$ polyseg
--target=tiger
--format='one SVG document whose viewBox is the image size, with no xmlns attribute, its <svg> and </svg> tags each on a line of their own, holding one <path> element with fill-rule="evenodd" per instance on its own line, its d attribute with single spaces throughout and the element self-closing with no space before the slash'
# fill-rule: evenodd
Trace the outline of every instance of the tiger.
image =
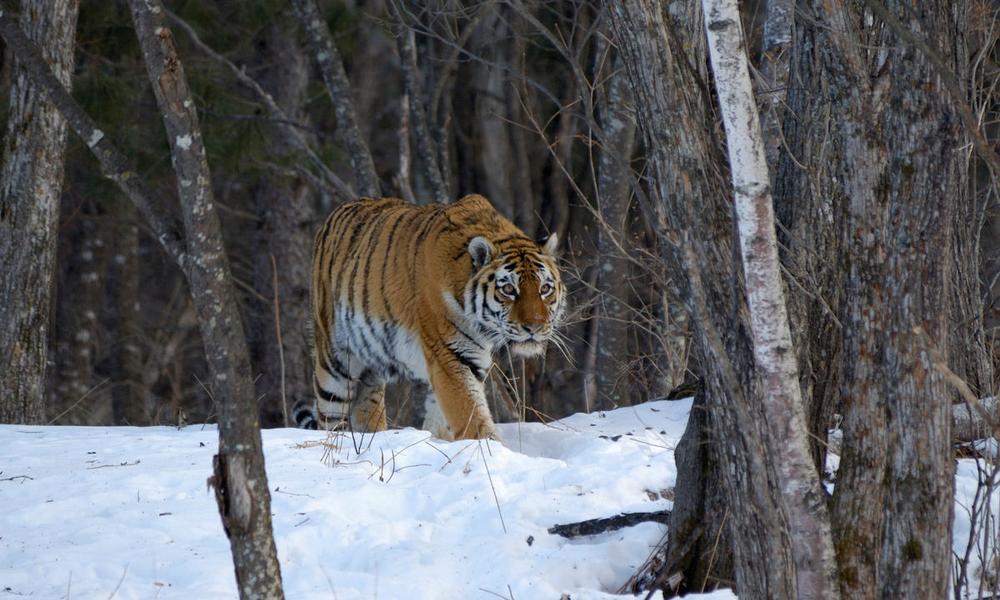
<svg viewBox="0 0 1000 600">
<path fill-rule="evenodd" d="M 541 356 L 558 325 L 564 308 L 564 290 L 555 256 L 559 237 L 551 234 L 543 244 L 537 243 L 496 210 L 484 196 L 472 194 L 450 204 L 415 205 L 396 198 L 364 198 L 343 205 L 330 214 L 315 238 L 312 277 L 314 399 L 297 404 L 293 415 L 298 427 L 380 432 L 386 429 L 385 385 L 403 378 L 430 383 L 423 427 L 444 440 L 500 438 L 486 401 L 484 382 L 493 364 L 493 354 L 505 346 L 515 356 Z"/>
</svg>

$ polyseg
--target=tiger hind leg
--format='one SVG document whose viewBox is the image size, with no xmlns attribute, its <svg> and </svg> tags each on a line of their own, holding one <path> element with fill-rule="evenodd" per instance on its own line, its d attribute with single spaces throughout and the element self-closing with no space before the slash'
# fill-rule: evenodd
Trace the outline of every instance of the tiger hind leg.
<svg viewBox="0 0 1000 600">
<path fill-rule="evenodd" d="M 348 354 L 334 350 L 324 358 L 317 356 L 314 361 L 313 399 L 301 401 L 293 407 L 293 420 L 298 427 L 307 429 L 336 430 L 348 428 L 352 402 L 358 396 L 360 389 L 359 378 L 363 372 L 363 366 Z"/>
</svg>

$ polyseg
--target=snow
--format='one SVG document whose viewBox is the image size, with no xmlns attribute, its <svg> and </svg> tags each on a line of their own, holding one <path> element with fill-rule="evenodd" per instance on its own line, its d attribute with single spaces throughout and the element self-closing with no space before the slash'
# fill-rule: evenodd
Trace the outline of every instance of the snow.
<svg viewBox="0 0 1000 600">
<path fill-rule="evenodd" d="M 550 526 L 629 512 L 670 509 L 668 497 L 676 477 L 672 451 L 682 435 L 691 401 L 655 402 L 601 413 L 579 414 L 548 424 L 503 424 L 498 427 L 505 442 L 443 442 L 415 429 L 332 438 L 321 433 L 292 429 L 263 431 L 275 534 L 288 599 L 335 598 L 423 599 L 484 598 L 602 600 L 627 597 L 614 594 L 641 565 L 665 532 L 662 525 L 648 523 L 596 536 L 567 539 L 546 533 Z M 212 494 L 206 486 L 218 440 L 214 426 L 166 427 L 37 427 L 0 424 L 0 590 L 3 598 L 236 598 L 231 558 Z M 962 458 L 957 465 L 954 550 L 962 556 L 970 526 L 968 511 L 978 479 L 975 460 Z M 736 596 L 724 590 L 689 598 L 732 600 Z M 975 591 L 978 563 L 975 550 L 968 570 Z M 832 455 L 828 467 L 835 471 L 838 459 Z"/>
<path fill-rule="evenodd" d="M 589 600 L 616 598 L 615 591 L 638 569 L 665 532 L 662 525 L 649 523 L 600 535 L 569 540 L 546 533 L 551 525 L 614 515 L 623 511 L 654 511 L 671 507 L 664 494 L 675 482 L 673 450 L 683 431 L 691 401 L 657 402 L 591 415 L 580 414 L 549 424 L 505 424 L 498 427 L 505 442 L 443 442 L 414 429 L 331 438 L 321 433 L 286 428 L 263 431 L 275 533 L 287 598 L 355 599 L 535 598 Z M 235 598 L 236 592 L 229 548 L 213 498 L 206 485 L 217 444 L 215 427 L 37 427 L 0 425 L 0 588 L 13 598 Z M 720 591 L 702 598 L 734 598 L 729 591 Z"/>
</svg>

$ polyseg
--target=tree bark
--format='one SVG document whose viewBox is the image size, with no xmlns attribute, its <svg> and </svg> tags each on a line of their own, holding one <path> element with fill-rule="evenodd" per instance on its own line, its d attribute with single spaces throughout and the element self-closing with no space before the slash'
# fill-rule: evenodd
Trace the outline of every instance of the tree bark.
<svg viewBox="0 0 1000 600">
<path fill-rule="evenodd" d="M 62 235 L 59 274 L 57 278 L 52 343 L 54 347 L 52 366 L 49 405 L 50 419 L 59 424 L 94 425 L 107 422 L 111 414 L 107 395 L 91 393 L 94 385 L 94 372 L 100 349 L 100 336 L 99 317 L 105 292 L 108 255 L 105 240 L 110 240 L 107 220 L 95 208 L 91 202 L 81 202 L 92 206 L 88 207 L 68 201 L 69 194 L 63 204 L 60 230 Z"/>
<path fill-rule="evenodd" d="M 749 74 L 749 67 L 738 7 L 735 0 L 703 0 L 706 30 L 716 88 L 725 127 L 729 161 L 735 195 L 735 211 L 741 251 L 757 374 L 761 381 L 764 412 L 770 429 L 772 448 L 781 448 L 780 454 L 770 456 L 776 463 L 785 516 L 788 521 L 795 564 L 796 598 L 837 598 L 839 590 L 834 580 L 835 560 L 824 494 L 810 457 L 806 425 L 780 273 L 770 181 L 763 138 Z"/>
<path fill-rule="evenodd" d="M 711 482 L 710 496 L 724 493 L 730 512 L 726 523 L 731 534 L 737 592 L 744 598 L 793 597 L 795 592 L 795 572 L 788 523 L 783 514 L 774 461 L 766 461 L 778 451 L 769 446 L 758 383 L 753 380 L 754 362 L 745 304 L 733 258 L 731 210 L 720 174 L 726 166 L 716 142 L 705 80 L 697 68 L 705 63 L 700 12 L 693 12 L 683 28 L 667 23 L 668 17 L 653 0 L 629 0 L 609 4 L 612 27 L 630 79 L 645 145 L 650 182 L 651 209 L 667 268 L 676 264 L 682 295 L 686 300 L 705 388 L 710 450 L 718 460 L 725 477 Z M 670 544 L 689 544 L 692 540 L 671 540 Z M 678 488 L 676 494 L 694 493 Z"/>
<path fill-rule="evenodd" d="M 833 132 L 843 153 L 836 171 L 845 188 L 844 221 L 841 240 L 848 274 L 841 310 L 844 373 L 841 393 L 845 401 L 844 440 L 832 515 L 843 595 L 858 598 L 895 597 L 944 597 L 947 591 L 953 509 L 953 462 L 951 446 L 951 392 L 931 362 L 930 355 L 946 356 L 954 197 L 960 197 L 962 151 L 957 110 L 931 60 L 907 41 L 908 36 L 934 40 L 945 61 L 955 72 L 966 58 L 964 39 L 966 9 L 945 1 L 923 3 L 917 12 L 907 3 L 891 3 L 888 15 L 907 15 L 904 36 L 877 18 L 861 15 L 840 2 L 814 2 L 809 17 L 828 23 L 820 47 L 838 125 Z"/>
<path fill-rule="evenodd" d="M 42 423 L 45 417 L 45 382 L 60 197 L 63 181 L 66 122 L 23 64 L 18 64 L 11 92 L 0 179 L 0 274 L 0 392 L 0 423 Z M 79 0 L 22 0 L 20 25 L 28 37 L 42 47 L 42 53 L 61 85 L 70 87 Z M 19 26 L 8 16 L 12 28 Z M 0 4 L 0 16 L 6 7 Z"/>
<path fill-rule="evenodd" d="M 774 134 L 782 136 L 776 169 L 772 176 L 775 213 L 779 224 L 778 237 L 788 290 L 787 305 L 800 373 L 800 386 L 809 428 L 813 460 L 818 473 L 826 469 L 827 433 L 832 426 L 833 415 L 838 409 L 839 352 L 842 334 L 836 311 L 843 291 L 838 235 L 839 213 L 834 212 L 845 192 L 835 170 L 834 157 L 842 155 L 837 140 L 828 132 L 837 123 L 827 99 L 828 77 L 822 65 L 818 44 L 824 43 L 822 27 L 805 19 L 795 20 L 794 43 L 788 50 L 789 70 L 782 132 L 765 130 L 765 137 Z"/>
<path fill-rule="evenodd" d="M 196 259 L 191 261 L 188 277 L 212 377 L 212 392 L 219 411 L 220 448 L 214 459 L 214 474 L 211 480 L 234 559 L 237 584 L 241 598 L 283 598 L 280 571 L 271 526 L 270 499 L 264 467 L 258 416 L 248 352 L 212 193 L 211 180 L 196 111 L 182 66 L 173 44 L 172 34 L 165 24 L 165 12 L 160 0 L 130 0 L 130 7 L 147 70 L 163 119 L 175 172 L 189 251 Z"/>
<path fill-rule="evenodd" d="M 757 94 L 760 101 L 763 138 L 768 168 L 773 180 L 777 172 L 782 137 L 783 107 L 785 100 L 790 68 L 790 55 L 794 18 L 794 0 L 766 0 L 759 72 L 761 82 Z"/>
<path fill-rule="evenodd" d="M 141 307 L 139 256 L 139 227 L 134 221 L 135 209 L 126 203 L 120 210 L 116 237 L 113 280 L 117 282 L 113 299 L 117 312 L 115 331 L 115 344 L 114 386 L 112 390 L 112 411 L 115 424 L 136 426 L 150 424 L 150 410 L 146 403 L 148 389 L 144 382 L 141 342 Z"/>
<path fill-rule="evenodd" d="M 635 141 L 635 125 L 626 73 L 620 59 L 617 55 L 611 67 L 606 95 L 599 97 L 603 132 L 597 166 L 597 213 L 601 219 L 597 226 L 598 310 L 596 361 L 595 365 L 598 407 L 606 409 L 617 406 L 629 406 L 632 402 L 628 377 L 623 377 L 629 361 L 628 343 L 629 323 L 634 319 L 628 302 L 629 288 L 629 259 L 622 253 L 631 243 L 627 235 L 627 219 L 631 193 L 632 174 L 630 161 Z"/>
<path fill-rule="evenodd" d="M 389 3 L 389 10 L 398 51 L 403 82 L 403 92 L 409 100 L 410 120 L 411 130 L 423 169 L 423 174 L 435 202 L 440 203 L 447 203 L 453 200 L 448 183 L 443 177 L 438 158 L 441 156 L 437 142 L 432 135 L 428 116 L 425 106 L 420 74 L 417 64 L 417 52 L 414 32 L 405 24 L 399 6 Z"/>
<path fill-rule="evenodd" d="M 292 0 L 295 12 L 307 34 L 310 48 L 315 58 L 328 93 L 335 110 L 339 135 L 349 156 L 357 187 L 357 192 L 363 196 L 376 197 L 380 196 L 379 181 L 371 154 L 359 127 L 350 84 L 343 66 L 343 61 L 323 17 L 318 10 L 315 0 Z"/>
<path fill-rule="evenodd" d="M 475 65 L 475 97 L 476 141 L 480 151 L 475 153 L 478 160 L 476 172 L 481 191 L 497 208 L 502 214 L 513 221 L 515 217 L 514 173 L 515 169 L 514 150 L 506 122 L 507 116 L 505 97 L 510 82 L 502 68 L 493 65 L 508 64 L 510 60 L 510 47 L 512 36 L 505 21 L 499 13 L 500 8 L 493 8 L 483 21 L 482 34 L 478 39 L 477 53 L 483 57 L 484 63 Z"/>
</svg>

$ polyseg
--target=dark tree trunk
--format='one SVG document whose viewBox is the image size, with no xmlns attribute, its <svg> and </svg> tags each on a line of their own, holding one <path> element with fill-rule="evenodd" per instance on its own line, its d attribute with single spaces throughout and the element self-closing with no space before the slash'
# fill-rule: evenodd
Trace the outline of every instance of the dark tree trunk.
<svg viewBox="0 0 1000 600">
<path fill-rule="evenodd" d="M 32 80 L 24 67 L 18 64 L 11 91 L 7 130 L 4 141 L 2 170 L 0 174 L 0 299 L 0 404 L 0 423 L 41 423 L 45 417 L 45 383 L 60 196 L 63 180 L 66 121 Z M 70 87 L 78 6 L 78 0 L 24 0 L 21 4 L 20 25 L 29 38 L 38 43 L 46 60 L 63 86 Z"/>
<path fill-rule="evenodd" d="M 810 17 L 829 24 L 818 43 L 838 124 L 831 130 L 843 152 L 835 173 L 844 185 L 842 248 L 847 267 L 847 281 L 840 312 L 843 331 L 844 442 L 832 514 L 844 597 L 945 597 L 947 590 L 953 508 L 953 462 L 950 437 L 952 392 L 933 365 L 932 355 L 947 356 L 949 292 L 955 198 L 961 198 L 964 173 L 960 119 L 930 59 L 878 18 L 855 13 L 851 4 L 815 3 Z M 926 2 L 915 12 L 908 3 L 892 3 L 888 15 L 906 15 L 903 28 L 920 39 L 932 41 L 949 69 L 963 72 L 966 9 L 949 2 Z"/>
<path fill-rule="evenodd" d="M 99 319 L 105 288 L 108 256 L 105 239 L 111 239 L 104 230 L 107 225 L 104 217 L 88 207 L 64 202 L 64 219 L 61 224 L 62 242 L 60 274 L 57 285 L 57 298 L 53 331 L 54 353 L 54 368 L 50 375 L 52 395 L 49 401 L 50 418 L 61 424 L 93 425 L 108 422 L 110 414 L 110 406 L 105 395 L 88 395 L 95 383 L 94 372 L 99 353 Z M 84 202 L 92 207 L 94 203 Z"/>
<path fill-rule="evenodd" d="M 483 57 L 485 64 L 475 65 L 474 93 L 475 101 L 476 134 L 479 150 L 475 154 L 478 159 L 476 172 L 482 193 L 493 202 L 499 211 L 511 220 L 515 217 L 515 198 L 514 187 L 515 167 L 514 150 L 507 125 L 506 96 L 510 81 L 501 65 L 507 65 L 510 60 L 512 38 L 506 20 L 502 19 L 498 9 L 493 9 L 485 19 L 476 52 Z"/>
<path fill-rule="evenodd" d="M 117 310 L 114 345 L 116 349 L 113 368 L 114 376 L 114 386 L 112 390 L 112 410 L 114 423 L 137 426 L 150 423 L 150 409 L 147 405 L 147 388 L 144 383 L 142 344 L 139 256 L 139 227 L 134 221 L 136 211 L 129 205 L 125 204 L 119 210 L 115 247 L 113 279 L 116 283 L 113 304 Z"/>
<path fill-rule="evenodd" d="M 631 244 L 628 234 L 627 218 L 631 192 L 632 172 L 630 162 L 635 140 L 635 127 L 627 76 L 620 58 L 616 57 L 611 66 L 606 95 L 599 98 L 604 138 L 601 142 L 597 165 L 598 213 L 600 221 L 597 227 L 598 308 L 597 313 L 598 324 L 596 358 L 597 407 L 605 409 L 617 406 L 629 406 L 632 402 L 629 378 L 623 375 L 627 372 L 630 359 L 628 348 L 629 323 L 635 318 L 629 305 L 629 281 L 630 261 L 626 253 Z"/>
<path fill-rule="evenodd" d="M 734 569 L 728 521 L 732 517 L 727 501 L 719 486 L 712 483 L 724 477 L 710 444 L 704 394 L 700 390 L 695 397 L 686 429 L 675 450 L 677 477 L 675 485 L 675 499 L 668 527 L 669 536 L 664 561 L 659 570 L 657 586 L 669 593 L 704 590 L 734 585 L 731 579 Z"/>
<path fill-rule="evenodd" d="M 261 374 L 257 384 L 264 424 L 290 426 L 287 416 L 291 404 L 312 394 L 310 344 L 306 329 L 311 318 L 308 289 L 311 273 L 312 226 L 316 218 L 313 199 L 307 187 L 298 182 L 267 172 L 259 176 L 251 188 L 255 212 L 259 219 L 253 253 L 254 290 L 272 304 L 264 309 L 255 311 L 250 325 L 255 370 Z M 308 81 L 308 62 L 280 22 L 270 26 L 263 35 L 262 43 L 252 61 L 260 84 L 291 119 L 297 122 L 303 121 L 302 106 Z M 271 153 L 278 159 L 294 155 L 295 148 L 286 143 L 279 131 L 270 136 Z"/>
<path fill-rule="evenodd" d="M 293 0 L 293 5 L 297 16 L 306 32 L 310 48 L 316 61 L 330 98 L 334 106 L 338 121 L 338 134 L 349 156 L 356 183 L 356 193 L 364 196 L 377 197 L 380 189 L 379 182 L 368 146 L 362 135 L 352 97 L 351 87 L 345 72 L 342 59 L 323 17 L 317 7 L 315 0 Z"/>
<path fill-rule="evenodd" d="M 821 43 L 814 23 L 799 18 L 795 23 L 794 45 L 782 51 L 789 64 L 784 131 L 765 130 L 765 134 L 780 135 L 780 140 L 771 140 L 767 147 L 778 154 L 772 178 L 782 264 L 785 270 L 788 312 L 800 371 L 800 383 L 810 436 L 814 464 L 821 474 L 825 469 L 828 431 L 838 404 L 839 350 L 841 343 L 840 324 L 836 314 L 843 291 L 837 226 L 840 221 L 833 208 L 842 202 L 844 191 L 831 164 L 831 156 L 839 156 L 839 144 L 827 133 L 836 121 L 823 90 L 827 83 L 817 43 Z M 772 102 L 768 102 L 769 115 L 780 108 Z"/>
</svg>

